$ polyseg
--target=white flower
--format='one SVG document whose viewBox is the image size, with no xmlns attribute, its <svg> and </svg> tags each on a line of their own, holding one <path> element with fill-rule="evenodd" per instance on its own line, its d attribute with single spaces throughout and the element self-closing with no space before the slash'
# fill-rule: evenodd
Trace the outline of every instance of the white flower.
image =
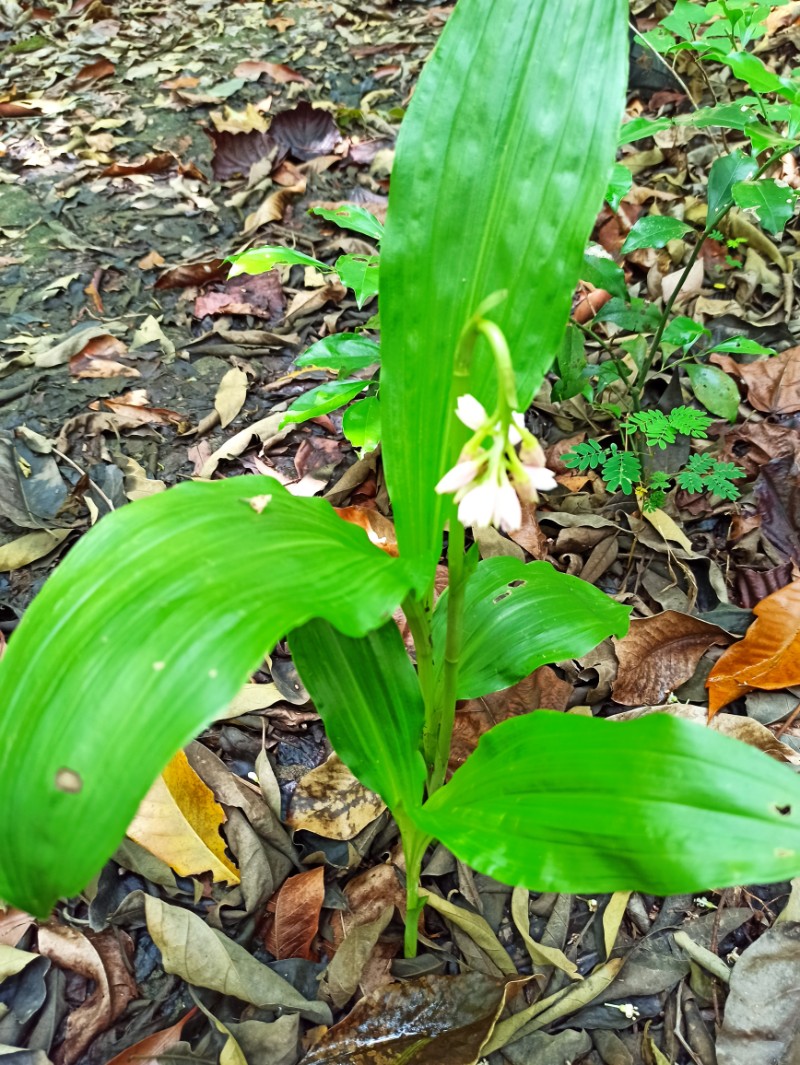
<svg viewBox="0 0 800 1065">
<path fill-rule="evenodd" d="M 459 502 L 458 513 L 459 521 L 466 527 L 487 528 L 492 522 L 495 510 L 495 501 L 498 485 L 487 479 L 477 483 L 464 494 Z"/>
<path fill-rule="evenodd" d="M 478 459 L 461 460 L 443 476 L 436 486 L 435 491 L 440 494 L 446 494 L 456 492 L 474 482 L 485 465 L 485 461 Z"/>
<path fill-rule="evenodd" d="M 513 478 L 514 486 L 519 497 L 526 503 L 534 503 L 538 501 L 538 491 L 551 491 L 559 486 L 552 471 L 542 466 L 532 466 L 524 464 L 519 471 L 515 471 Z"/>
<path fill-rule="evenodd" d="M 504 532 L 516 532 L 522 525 L 522 515 L 519 497 L 509 481 L 504 477 L 501 483 L 497 486 L 494 503 L 494 507 L 491 524 Z"/>
<path fill-rule="evenodd" d="M 640 1014 L 638 1007 L 631 1003 L 615 1004 L 609 1003 L 605 1003 L 606 1007 L 618 1010 L 629 1020 L 635 1020 L 639 1018 Z"/>
<path fill-rule="evenodd" d="M 488 417 L 484 407 L 476 398 L 468 394 L 459 397 L 457 401 L 456 414 L 460 421 L 467 427 L 475 431 L 481 428 L 487 422 Z"/>
</svg>

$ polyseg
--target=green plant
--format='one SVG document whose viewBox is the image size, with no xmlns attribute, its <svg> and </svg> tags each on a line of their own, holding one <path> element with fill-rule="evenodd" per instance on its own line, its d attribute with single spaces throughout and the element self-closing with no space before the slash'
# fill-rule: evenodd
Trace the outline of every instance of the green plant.
<svg viewBox="0 0 800 1065">
<path fill-rule="evenodd" d="M 619 142 L 622 147 L 675 126 L 722 131 L 723 139 L 709 173 L 705 221 L 689 223 L 683 219 L 654 213 L 637 219 L 620 250 L 622 254 L 645 248 L 662 248 L 674 241 L 692 241 L 680 279 L 661 308 L 645 300 L 629 298 L 622 269 L 613 259 L 591 254 L 586 257 L 582 279 L 610 292 L 613 298 L 595 315 L 594 324 L 607 323 L 635 336 L 621 343 L 621 355 L 592 328 L 581 326 L 583 333 L 600 344 L 599 362 L 589 362 L 578 326 L 570 330 L 558 359 L 559 378 L 552 393 L 558 401 L 581 395 L 595 405 L 603 406 L 604 393 L 612 389 L 614 403 L 627 411 L 639 412 L 653 366 L 685 373 L 684 386 L 710 413 L 735 421 L 739 398 L 737 386 L 723 370 L 707 361 L 710 354 L 721 351 L 767 355 L 775 353 L 741 336 L 707 348 L 709 330 L 686 316 L 673 318 L 673 310 L 708 238 L 717 239 L 733 252 L 744 240 L 729 228 L 729 215 L 734 211 L 745 212 L 769 233 L 778 236 L 797 209 L 800 193 L 768 175 L 777 161 L 800 144 L 800 78 L 797 71 L 785 77 L 772 73 L 749 47 L 765 33 L 765 21 L 773 6 L 750 0 L 722 0 L 705 4 L 679 0 L 655 29 L 638 36 L 637 40 L 663 57 L 692 56 L 715 102 L 710 106 L 693 106 L 691 113 L 663 118 L 636 118 L 623 126 Z M 717 63 L 730 69 L 727 100 L 715 99 L 707 67 Z M 615 211 L 626 190 L 623 164 L 618 164 L 606 198 Z M 750 150 L 727 150 L 726 131 L 733 131 L 750 141 Z M 728 254 L 728 266 L 735 267 L 741 264 Z"/>
<path fill-rule="evenodd" d="M 399 136 L 381 264 L 383 456 L 401 557 L 387 556 L 321 499 L 295 498 L 270 477 L 252 476 L 181 485 L 105 516 L 72 550 L 31 605 L 0 664 L 0 811 L 0 896 L 42 915 L 60 894 L 78 892 L 112 853 L 146 790 L 171 755 L 218 714 L 276 641 L 287 634 L 292 652 L 340 758 L 391 808 L 403 838 L 408 894 L 406 950 L 416 950 L 421 860 L 430 840 L 440 839 L 463 860 L 508 882 L 545 890 L 597 892 L 630 887 L 660 894 L 758 879 L 781 880 L 800 872 L 800 785 L 789 769 L 750 747 L 666 715 L 621 724 L 540 710 L 494 728 L 447 784 L 445 779 L 456 700 L 504 689 L 541 664 L 579 655 L 608 635 L 625 633 L 629 611 L 590 586 L 545 564 L 498 557 L 479 562 L 459 517 L 481 524 L 513 522 L 517 497 L 548 483 L 539 447 L 518 419 L 545 376 L 563 331 L 587 236 L 606 185 L 623 94 L 627 4 L 622 0 L 574 3 L 568 10 L 543 0 L 460 0 L 420 80 Z M 401 602 L 414 637 L 416 665 L 409 658 L 391 613 Z M 434 604 L 434 580 L 446 525 L 449 587 Z"/>
<path fill-rule="evenodd" d="M 604 448 L 597 440 L 590 439 L 573 447 L 562 456 L 565 466 L 584 472 L 589 469 L 597 470 L 611 492 L 620 491 L 627 495 L 636 494 L 645 512 L 651 512 L 663 506 L 673 479 L 663 470 L 647 470 L 638 451 L 620 448 L 613 442 Z M 656 410 L 634 412 L 620 426 L 627 442 L 638 433 L 642 436 L 648 449 L 657 447 L 663 451 L 680 436 L 696 439 L 705 439 L 712 419 L 696 409 L 680 406 L 666 413 Z M 735 500 L 741 494 L 732 481 L 745 476 L 745 471 L 731 463 L 716 461 L 710 455 L 690 455 L 685 467 L 672 473 L 678 485 L 690 493 L 708 492 L 724 499 Z"/>
</svg>

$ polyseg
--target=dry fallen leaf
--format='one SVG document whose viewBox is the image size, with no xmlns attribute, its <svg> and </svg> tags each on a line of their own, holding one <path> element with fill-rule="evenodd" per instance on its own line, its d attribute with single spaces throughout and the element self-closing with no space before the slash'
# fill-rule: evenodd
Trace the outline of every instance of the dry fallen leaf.
<svg viewBox="0 0 800 1065">
<path fill-rule="evenodd" d="M 109 1061 L 107 1065 L 159 1065 L 167 1051 L 175 1047 L 180 1040 L 183 1027 L 197 1012 L 197 1007 L 193 1007 L 173 1025 L 150 1035 L 124 1050 Z"/>
<path fill-rule="evenodd" d="M 365 530 L 370 541 L 386 553 L 394 557 L 398 556 L 397 541 L 393 523 L 376 509 L 357 506 L 350 506 L 339 508 L 334 508 L 336 512 L 343 520 L 359 526 Z"/>
<path fill-rule="evenodd" d="M 800 411 L 800 345 L 786 350 L 779 355 L 759 359 L 749 364 L 741 364 L 729 356 L 713 353 L 709 359 L 727 372 L 742 379 L 747 387 L 748 401 L 758 410 L 775 414 L 788 414 Z"/>
<path fill-rule="evenodd" d="M 335 754 L 331 754 L 325 762 L 301 777 L 293 794 L 286 823 L 295 830 L 307 830 L 330 839 L 350 840 L 380 815 L 386 806 L 378 796 L 364 788 Z"/>
<path fill-rule="evenodd" d="M 664 702 L 667 696 L 692 676 L 702 655 L 713 645 L 728 644 L 732 639 L 731 635 L 719 627 L 678 611 L 669 610 L 652 617 L 632 621 L 628 634 L 622 639 L 613 639 L 620 669 L 612 689 L 613 700 L 624 705 L 656 705 Z"/>
<path fill-rule="evenodd" d="M 49 958 L 58 966 L 78 973 L 94 985 L 92 992 L 80 1006 L 68 1014 L 63 1032 L 63 1040 L 53 1056 L 54 1065 L 73 1065 L 82 1058 L 83 1053 L 96 1036 L 108 1029 L 126 1008 L 129 1002 L 138 996 L 138 989 L 130 970 L 133 944 L 128 934 L 120 930 L 84 934 L 77 929 L 49 921 L 38 929 L 38 952 Z"/>
<path fill-rule="evenodd" d="M 167 766 L 143 800 L 127 834 L 131 839 L 164 861 L 179 874 L 185 876 L 211 871 L 214 880 L 235 884 L 240 882 L 240 873 L 225 853 L 225 842 L 218 831 L 226 819 L 222 807 L 217 803 L 211 790 L 190 766 L 184 752 L 180 751 Z"/>
<path fill-rule="evenodd" d="M 751 625 L 742 639 L 727 650 L 713 667 L 706 684 L 709 692 L 709 715 L 715 714 L 719 709 L 753 689 L 776 690 L 800 684 L 800 580 L 796 580 L 768 596 L 753 608 L 757 620 Z"/>
<path fill-rule="evenodd" d="M 320 916 L 325 894 L 324 868 L 320 866 L 288 878 L 267 905 L 268 918 L 265 935 L 265 945 L 268 951 L 278 959 L 301 958 L 312 961 L 317 961 L 317 954 L 312 948 L 313 941 L 318 932 Z"/>
<path fill-rule="evenodd" d="M 223 429 L 234 420 L 241 410 L 247 398 L 248 377 L 246 373 L 241 369 L 234 367 L 226 372 L 220 382 L 215 398 L 214 405 L 220 419 L 220 425 Z"/>
</svg>

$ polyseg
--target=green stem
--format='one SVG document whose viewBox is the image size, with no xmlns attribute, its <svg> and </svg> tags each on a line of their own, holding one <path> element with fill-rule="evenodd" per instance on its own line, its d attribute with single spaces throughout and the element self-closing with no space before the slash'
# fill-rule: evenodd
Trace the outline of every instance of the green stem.
<svg viewBox="0 0 800 1065">
<path fill-rule="evenodd" d="M 396 818 L 400 831 L 406 868 L 406 910 L 404 940 L 404 953 L 407 958 L 416 957 L 419 919 L 425 903 L 419 894 L 422 860 L 428 845 L 431 841 L 431 837 L 420 833 L 419 829 L 400 812 L 396 812 Z"/>
<path fill-rule="evenodd" d="M 423 731 L 423 755 L 430 774 L 434 766 L 437 746 L 436 729 L 436 691 L 431 628 L 432 594 L 430 590 L 422 600 L 410 595 L 403 603 L 403 608 L 414 642 L 417 661 L 418 679 L 422 693 L 425 712 Z"/>
<path fill-rule="evenodd" d="M 447 626 L 441 688 L 437 701 L 437 747 L 433 771 L 429 779 L 428 789 L 430 794 L 443 785 L 449 759 L 457 693 L 458 668 L 461 648 L 465 583 L 464 551 L 465 533 L 453 507 L 451 514 L 448 547 L 448 575 Z"/>
</svg>

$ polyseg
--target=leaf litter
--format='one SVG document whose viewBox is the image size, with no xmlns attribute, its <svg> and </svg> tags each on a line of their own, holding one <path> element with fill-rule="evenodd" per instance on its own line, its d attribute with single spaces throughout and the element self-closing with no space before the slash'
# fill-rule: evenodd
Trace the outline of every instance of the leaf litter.
<svg viewBox="0 0 800 1065">
<path fill-rule="evenodd" d="M 297 492 L 323 492 L 387 551 L 395 542 L 375 458 L 354 462 L 336 415 L 281 430 L 287 403 L 328 375 L 292 370 L 294 358 L 319 337 L 359 329 L 368 319 L 338 283 L 295 268 L 228 282 L 222 260 L 253 236 L 330 260 L 338 253 L 369 256 L 373 247 L 305 214 L 306 207 L 361 203 L 383 221 L 396 128 L 417 74 L 452 7 L 416 2 L 323 5 L 309 0 L 265 11 L 259 2 L 147 6 L 60 0 L 36 6 L 5 0 L 0 42 L 7 49 L 0 88 L 0 173 L 0 638 L 1 644 L 61 551 L 108 509 L 192 476 L 267 471 Z M 186 1059 L 295 1065 L 299 1062 L 589 1063 L 714 1061 L 727 1062 L 792 1061 L 796 1046 L 796 885 L 731 889 L 697 898 L 535 896 L 475 876 L 438 848 L 428 859 L 420 958 L 401 958 L 402 858 L 383 805 L 340 770 L 312 708 L 288 699 L 266 662 L 225 716 L 188 751 L 164 802 L 175 806 L 166 840 L 127 840 L 84 898 L 65 902 L 44 926 L 10 910 L 0 913 L 1 1043 L 61 1064 Z M 740 418 L 713 427 L 721 458 L 746 468 L 745 492 L 737 507 L 676 493 L 649 525 L 592 477 L 559 470 L 561 486 L 513 539 L 484 538 L 482 553 L 541 559 L 599 585 L 636 611 L 631 635 L 576 660 L 542 667 L 513 688 L 459 706 L 451 769 L 493 722 L 540 707 L 623 717 L 658 709 L 699 722 L 714 708 L 713 725 L 790 762 L 800 748 L 793 606 L 798 564 L 797 364 L 790 267 L 796 232 L 774 241 L 740 214 L 724 236 L 747 239 L 746 255 L 733 267 L 721 242 L 709 241 L 681 312 L 702 318 L 717 342 L 740 333 L 782 352 L 772 359 L 710 356 L 739 392 Z M 704 161 L 687 139 L 665 130 L 652 148 L 625 156 L 636 182 L 616 213 L 603 209 L 594 238 L 615 255 L 647 205 L 684 200 L 686 221 L 696 220 L 686 174 L 702 177 Z M 556 405 L 547 385 L 533 408 L 551 459 L 597 429 L 582 396 Z M 632 114 L 684 105 L 684 92 L 662 68 L 635 65 L 631 85 Z M 657 296 L 674 284 L 677 262 L 664 247 L 627 252 L 624 272 Z M 795 4 L 774 9 L 760 55 L 777 58 L 796 29 Z M 610 295 L 588 287 L 575 318 L 591 323 Z M 647 0 L 633 0 L 631 13 L 645 30 L 663 13 Z"/>
</svg>

